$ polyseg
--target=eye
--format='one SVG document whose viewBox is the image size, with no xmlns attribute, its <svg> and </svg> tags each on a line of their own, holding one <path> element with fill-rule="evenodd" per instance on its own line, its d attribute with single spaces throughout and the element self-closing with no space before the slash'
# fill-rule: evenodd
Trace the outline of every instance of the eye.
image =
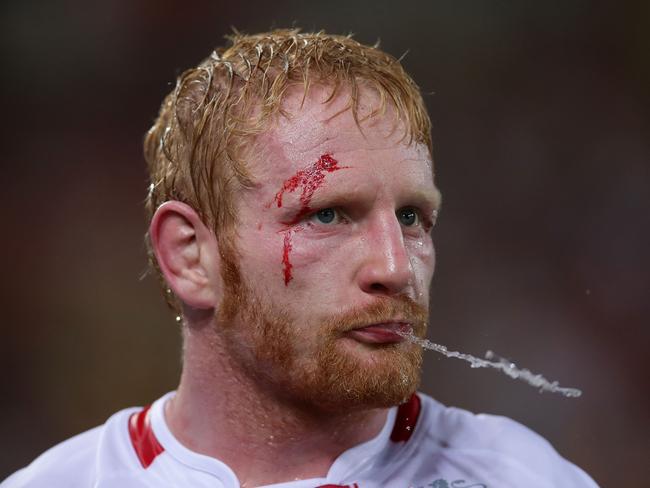
<svg viewBox="0 0 650 488">
<path fill-rule="evenodd" d="M 405 226 L 412 226 L 418 224 L 420 219 L 416 210 L 411 207 L 404 207 L 406 208 L 399 209 L 396 213 L 398 219 L 401 224 Z"/>
<path fill-rule="evenodd" d="M 332 208 L 326 208 L 320 210 L 313 214 L 312 218 L 323 224 L 329 224 L 333 222 L 337 219 L 337 211 Z"/>
</svg>

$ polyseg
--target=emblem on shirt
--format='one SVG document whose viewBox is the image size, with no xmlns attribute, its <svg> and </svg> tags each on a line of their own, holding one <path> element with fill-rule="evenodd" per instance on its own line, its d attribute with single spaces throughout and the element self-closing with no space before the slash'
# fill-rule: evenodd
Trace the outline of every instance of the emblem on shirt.
<svg viewBox="0 0 650 488">
<path fill-rule="evenodd" d="M 464 480 L 459 480 L 449 481 L 442 479 L 437 479 L 426 485 L 414 486 L 410 486 L 409 488 L 470 488 L 488 488 L 487 484 L 480 483 L 476 483 L 468 482 Z"/>
</svg>

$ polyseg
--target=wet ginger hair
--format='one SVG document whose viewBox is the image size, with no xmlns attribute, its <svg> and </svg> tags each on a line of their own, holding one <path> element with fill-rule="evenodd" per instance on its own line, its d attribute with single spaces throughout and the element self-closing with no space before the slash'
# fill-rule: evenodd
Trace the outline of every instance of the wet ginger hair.
<svg viewBox="0 0 650 488">
<path fill-rule="evenodd" d="M 235 223 L 234 198 L 237 193 L 252 186 L 254 181 L 246 166 L 246 148 L 251 146 L 252 138 L 264 131 L 275 116 L 288 116 L 282 109 L 283 97 L 289 88 L 302 85 L 305 99 L 311 84 L 321 84 L 331 89 L 330 100 L 342 89 L 347 89 L 349 100 L 347 107 L 360 129 L 362 120 L 383 114 L 389 102 L 406 129 L 404 135 L 409 141 L 424 144 L 431 150 L 431 123 L 419 89 L 397 59 L 374 46 L 363 45 L 351 37 L 323 33 L 302 33 L 297 29 L 249 35 L 237 33 L 228 37 L 229 45 L 215 50 L 195 68 L 188 69 L 178 77 L 175 89 L 164 98 L 157 118 L 144 139 L 144 155 L 150 175 L 150 185 L 145 204 L 148 222 L 161 204 L 169 200 L 182 201 L 193 208 L 207 226 L 215 231 L 222 256 L 232 258 Z M 375 90 L 379 97 L 379 106 L 360 120 L 359 115 L 359 91 L 361 87 Z M 150 264 L 162 281 L 167 301 L 176 312 L 180 314 L 180 303 L 171 294 L 160 272 L 147 233 L 146 240 Z M 233 275 L 226 270 L 224 278 Z"/>
</svg>

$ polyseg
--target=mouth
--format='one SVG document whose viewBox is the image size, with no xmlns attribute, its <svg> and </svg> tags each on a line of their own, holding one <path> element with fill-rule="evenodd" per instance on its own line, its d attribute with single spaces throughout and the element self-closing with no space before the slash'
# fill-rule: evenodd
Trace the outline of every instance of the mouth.
<svg viewBox="0 0 650 488">
<path fill-rule="evenodd" d="M 372 324 L 347 331 L 344 335 L 360 342 L 368 344 L 382 344 L 399 343 L 406 340 L 403 334 L 409 334 L 413 332 L 412 325 L 408 322 L 389 322 Z"/>
</svg>

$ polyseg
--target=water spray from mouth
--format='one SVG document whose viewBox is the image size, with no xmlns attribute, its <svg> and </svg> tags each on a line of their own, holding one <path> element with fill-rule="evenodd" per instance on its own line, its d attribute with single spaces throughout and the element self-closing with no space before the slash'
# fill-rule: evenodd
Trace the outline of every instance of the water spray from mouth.
<svg viewBox="0 0 650 488">
<path fill-rule="evenodd" d="M 498 370 L 512 378 L 521 380 L 536 388 L 541 392 L 547 391 L 564 395 L 566 397 L 574 398 L 582 396 L 582 391 L 575 388 L 561 387 L 557 381 L 550 382 L 540 374 L 535 374 L 527 369 L 521 369 L 517 367 L 515 363 L 503 358 L 488 350 L 485 355 L 486 359 L 477 358 L 472 355 L 449 350 L 444 346 L 432 342 L 426 339 L 421 339 L 410 333 L 400 331 L 399 334 L 414 343 L 425 349 L 435 351 L 449 358 L 456 358 L 469 362 L 472 368 L 493 368 Z"/>
</svg>

